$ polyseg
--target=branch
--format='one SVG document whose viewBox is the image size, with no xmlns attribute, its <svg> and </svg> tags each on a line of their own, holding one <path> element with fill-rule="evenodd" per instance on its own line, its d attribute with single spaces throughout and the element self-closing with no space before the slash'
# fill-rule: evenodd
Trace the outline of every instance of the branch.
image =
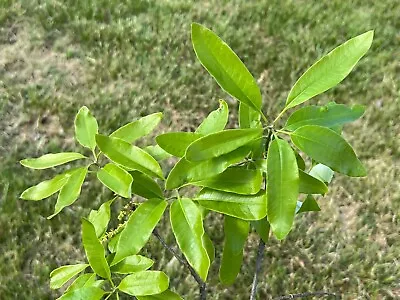
<svg viewBox="0 0 400 300">
<path fill-rule="evenodd" d="M 167 244 L 163 238 L 161 237 L 156 229 L 153 230 L 153 235 L 158 239 L 165 249 L 166 249 L 183 265 L 190 271 L 190 273 L 197 283 L 199 287 L 200 296 L 200 300 L 206 300 L 207 294 L 206 288 L 206 284 L 200 277 L 197 273 L 184 257 L 179 254 L 174 248 Z"/>
<path fill-rule="evenodd" d="M 276 300 L 293 299 L 306 297 L 313 296 L 331 296 L 336 298 L 334 299 L 341 299 L 341 295 L 323 291 L 318 291 L 316 292 L 308 292 L 296 294 L 291 294 L 274 298 Z"/>
<path fill-rule="evenodd" d="M 255 300 L 257 291 L 258 277 L 261 267 L 261 263 L 262 263 L 265 246 L 265 245 L 264 241 L 260 238 L 257 254 L 256 266 L 252 284 L 251 292 L 250 296 L 250 300 Z"/>
</svg>

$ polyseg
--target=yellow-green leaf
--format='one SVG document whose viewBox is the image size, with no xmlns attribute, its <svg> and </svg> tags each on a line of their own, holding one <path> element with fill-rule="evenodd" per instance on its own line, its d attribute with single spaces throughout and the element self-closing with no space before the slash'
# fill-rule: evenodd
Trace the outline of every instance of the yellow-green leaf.
<svg viewBox="0 0 400 300">
<path fill-rule="evenodd" d="M 93 151 L 96 146 L 95 136 L 98 132 L 98 123 L 89 110 L 85 105 L 79 111 L 76 116 L 74 124 L 75 126 L 75 136 L 77 140 L 81 145 L 90 149 Z"/>
<path fill-rule="evenodd" d="M 103 168 L 99 169 L 97 173 L 97 177 L 104 185 L 117 194 L 123 197 L 127 198 L 131 198 L 131 185 L 133 180 L 131 175 L 127 171 L 116 165 L 112 163 L 107 163 Z"/>
<path fill-rule="evenodd" d="M 65 152 L 61 153 L 51 154 L 46 154 L 38 158 L 30 158 L 22 160 L 20 162 L 23 166 L 34 169 L 44 169 L 49 168 L 67 163 L 76 160 L 81 159 L 86 157 L 82 155 L 83 154 L 72 152 Z"/>
<path fill-rule="evenodd" d="M 146 270 L 152 266 L 154 262 L 150 259 L 146 257 L 139 255 L 133 255 L 127 257 L 123 260 L 117 264 L 112 266 L 111 268 L 111 272 L 113 273 L 122 274 L 128 274 L 132 273 Z"/>
<path fill-rule="evenodd" d="M 206 135 L 218 132 L 224 130 L 225 127 L 228 121 L 229 111 L 227 103 L 224 100 L 220 99 L 219 102 L 219 108 L 216 110 L 210 113 L 203 121 L 196 130 L 195 132 L 199 134 Z"/>
<path fill-rule="evenodd" d="M 50 288 L 53 289 L 57 289 L 61 287 L 68 281 L 76 275 L 81 272 L 88 267 L 88 264 L 77 264 L 73 265 L 65 265 L 58 268 L 54 270 L 50 273 Z"/>
<path fill-rule="evenodd" d="M 123 292 L 132 296 L 142 296 L 158 294 L 164 291 L 168 288 L 169 284 L 169 279 L 165 273 L 158 271 L 143 271 L 134 273 L 123 278 L 118 287 L 119 290 Z"/>
<path fill-rule="evenodd" d="M 36 201 L 44 199 L 52 195 L 60 190 L 65 184 L 68 180 L 68 175 L 64 173 L 64 174 L 57 175 L 53 178 L 42 182 L 25 190 L 20 197 L 25 200 L 31 200 Z"/>
<path fill-rule="evenodd" d="M 170 132 L 168 133 L 162 134 L 156 137 L 156 141 L 159 146 L 167 152 L 177 157 L 183 157 L 185 154 L 187 148 L 190 144 L 203 136 L 204 135 L 196 133 L 190 132 Z"/>
</svg>

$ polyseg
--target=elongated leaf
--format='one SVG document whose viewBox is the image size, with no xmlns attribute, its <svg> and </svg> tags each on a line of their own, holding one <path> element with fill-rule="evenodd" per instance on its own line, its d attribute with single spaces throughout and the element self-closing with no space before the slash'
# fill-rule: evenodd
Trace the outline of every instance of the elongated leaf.
<svg viewBox="0 0 400 300">
<path fill-rule="evenodd" d="M 315 199 L 312 195 L 308 195 L 305 200 L 304 202 L 300 202 L 300 207 L 296 213 L 299 213 L 313 211 L 319 211 L 321 210 L 318 204 Z"/>
<path fill-rule="evenodd" d="M 155 113 L 141 118 L 133 122 L 127 124 L 118 129 L 111 134 L 110 137 L 119 138 L 129 143 L 132 143 L 138 139 L 151 133 L 161 120 L 163 116 L 161 112 Z"/>
<path fill-rule="evenodd" d="M 171 290 L 167 290 L 163 292 L 162 293 L 148 296 L 138 296 L 137 299 L 140 300 L 184 300 L 179 295 L 174 292 L 170 291 Z"/>
<path fill-rule="evenodd" d="M 299 169 L 304 171 L 306 166 L 305 167 L 305 162 L 301 155 L 296 151 L 294 151 L 296 158 L 297 164 Z"/>
<path fill-rule="evenodd" d="M 88 267 L 88 264 L 77 264 L 73 265 L 68 265 L 62 266 L 54 270 L 50 273 L 50 288 L 53 289 L 57 289 L 61 287 L 68 281 L 76 275 L 81 272 Z"/>
<path fill-rule="evenodd" d="M 36 201 L 44 199 L 52 195 L 60 190 L 66 183 L 68 181 L 69 175 L 65 174 L 56 175 L 54 178 L 42 182 L 25 190 L 20 197 L 25 200 L 32 200 Z"/>
<path fill-rule="evenodd" d="M 158 145 L 153 145 L 155 146 L 148 146 L 142 149 L 145 151 L 149 154 L 157 161 L 161 161 L 173 156 L 164 150 Z"/>
<path fill-rule="evenodd" d="M 218 191 L 207 188 L 203 188 L 195 199 L 202 206 L 208 209 L 244 220 L 259 220 L 266 216 L 267 210 L 267 199 L 265 191 L 264 189 L 255 195 L 242 195 Z"/>
<path fill-rule="evenodd" d="M 206 69 L 215 79 L 222 89 L 223 89 L 238 100 L 246 104 L 255 110 L 260 112 L 261 104 L 262 100 L 260 91 L 255 80 L 244 64 L 228 45 L 209 29 L 197 23 L 192 23 L 192 39 L 193 47 L 198 58 L 201 63 Z"/>
<path fill-rule="evenodd" d="M 53 215 L 49 216 L 48 219 L 52 218 L 60 212 L 64 208 L 70 205 L 76 201 L 79 196 L 81 192 L 81 188 L 87 173 L 87 167 L 81 167 L 69 173 L 68 181 L 64 184 L 60 191 L 55 207 L 55 211 Z"/>
<path fill-rule="evenodd" d="M 237 163 L 241 161 L 249 154 L 250 150 L 249 146 L 243 146 L 229 153 L 213 158 L 209 160 L 198 162 L 189 162 L 184 158 L 180 159 L 171 171 L 168 176 L 166 182 L 166 189 L 172 189 L 180 187 L 186 183 L 193 182 L 205 179 L 210 178 L 221 173 L 225 170 L 231 165 Z"/>
<path fill-rule="evenodd" d="M 184 156 L 187 148 L 190 144 L 203 136 L 203 135 L 197 133 L 187 132 L 171 132 L 169 133 L 162 134 L 156 137 L 156 141 L 159 146 L 167 152 L 175 156 L 180 157 Z"/>
<path fill-rule="evenodd" d="M 127 276 L 119 283 L 118 289 L 123 292 L 133 296 L 142 296 L 158 294 L 166 290 L 169 284 L 169 280 L 166 274 L 162 272 L 158 271 L 140 271 Z"/>
<path fill-rule="evenodd" d="M 260 119 L 260 114 L 256 111 L 255 111 L 247 105 L 243 103 L 240 103 L 239 108 L 239 124 L 240 128 L 244 129 L 249 128 L 259 128 L 261 124 Z"/>
<path fill-rule="evenodd" d="M 132 192 L 137 195 L 141 196 L 148 199 L 155 198 L 164 198 L 163 193 L 160 187 L 153 179 L 148 176 L 137 171 L 136 171 L 131 172 L 131 173 L 133 180 L 132 188 Z"/>
<path fill-rule="evenodd" d="M 107 230 L 108 224 L 110 220 L 111 215 L 111 211 L 110 207 L 114 200 L 110 200 L 102 204 L 98 210 L 92 210 L 89 215 L 88 220 L 92 223 L 95 228 L 96 235 L 97 237 L 101 237 L 105 232 Z"/>
<path fill-rule="evenodd" d="M 259 192 L 261 188 L 262 178 L 261 172 L 259 170 L 247 169 L 244 167 L 232 167 L 225 170 L 224 172 L 209 179 L 203 180 L 192 183 L 199 186 L 208 187 L 217 190 L 239 194 L 243 194 L 246 195 L 251 194 L 255 194 Z"/>
<path fill-rule="evenodd" d="M 112 273 L 123 274 L 128 274 L 132 273 L 146 270 L 152 266 L 154 262 L 150 259 L 146 257 L 139 255 L 133 255 L 127 257 L 123 260 L 117 264 L 111 267 L 111 271 Z"/>
<path fill-rule="evenodd" d="M 76 116 L 74 124 L 75 126 L 75 135 L 76 139 L 81 145 L 90 149 L 93 151 L 95 149 L 96 145 L 95 137 L 98 132 L 98 123 L 89 110 L 85 105 L 79 111 Z"/>
<path fill-rule="evenodd" d="M 59 298 L 57 299 L 60 300 L 82 300 L 80 299 L 100 300 L 103 296 L 105 293 L 105 291 L 98 287 L 81 287 L 83 288 L 73 290 L 65 294 Z"/>
<path fill-rule="evenodd" d="M 137 170 L 142 172 L 150 176 L 156 176 L 162 179 L 163 177 L 161 168 L 155 159 L 150 155 L 146 152 L 139 148 L 123 140 L 116 138 L 111 138 L 106 136 L 100 135 L 96 135 L 97 144 L 100 149 L 109 159 L 118 164 L 129 170 Z"/>
<path fill-rule="evenodd" d="M 46 154 L 38 158 L 30 158 L 22 160 L 20 162 L 23 166 L 34 169 L 44 169 L 49 168 L 67 163 L 76 160 L 81 159 L 86 157 L 80 154 L 81 153 L 69 152 L 64 152 L 62 153 L 50 154 Z"/>
<path fill-rule="evenodd" d="M 255 229 L 258 234 L 264 242 L 265 243 L 267 243 L 269 239 L 270 225 L 268 221 L 265 218 L 260 220 L 250 222 Z"/>
<path fill-rule="evenodd" d="M 113 236 L 108 242 L 108 243 L 107 247 L 110 252 L 115 254 L 115 253 L 117 249 L 117 245 L 122 232 L 121 230 L 120 232 Z"/>
<path fill-rule="evenodd" d="M 286 101 L 286 108 L 290 108 L 302 103 L 315 96 L 322 93 L 340 83 L 351 71 L 357 63 L 365 54 L 371 46 L 373 38 L 373 31 L 369 31 L 349 40 L 333 50 L 310 67 L 297 81 L 292 88 Z"/>
<path fill-rule="evenodd" d="M 225 234 L 223 252 L 219 275 L 221 282 L 225 284 L 232 284 L 235 280 L 240 270 L 243 258 L 243 248 L 249 232 L 249 222 L 227 216 L 225 216 L 224 221 L 224 236 Z"/>
<path fill-rule="evenodd" d="M 209 236 L 205 231 L 204 234 L 202 237 L 203 245 L 207 252 L 208 256 L 210 260 L 210 264 L 214 261 L 215 257 L 215 248 Z M 201 205 L 200 207 L 199 205 L 198 207 L 201 212 L 203 220 L 204 220 L 204 216 Z"/>
<path fill-rule="evenodd" d="M 317 164 L 310 170 L 309 175 L 310 175 L 326 183 L 330 183 L 333 177 L 334 173 L 330 168 L 322 164 Z"/>
<path fill-rule="evenodd" d="M 323 195 L 327 193 L 328 189 L 324 182 L 323 182 L 299 169 L 299 193 L 310 194 L 319 194 Z"/>
<path fill-rule="evenodd" d="M 192 162 L 207 160 L 212 158 L 217 157 L 230 152 L 255 140 L 261 137 L 263 129 L 235 129 L 227 130 L 208 135 L 197 140 L 191 144 L 187 149 L 185 157 L 188 161 L 194 161 Z"/>
<path fill-rule="evenodd" d="M 86 274 L 82 274 L 74 280 L 74 281 L 68 288 L 65 292 L 66 293 L 67 293 L 74 290 L 79 289 L 83 287 L 89 287 L 94 285 L 96 281 L 96 274 L 92 273 L 84 273 Z"/>
<path fill-rule="evenodd" d="M 325 165 L 336 171 L 352 177 L 361 177 L 366 175 L 366 170 L 359 160 L 351 147 L 340 135 L 328 128 L 314 125 L 307 125 L 299 128 L 290 135 L 293 142 L 297 147 L 316 161 Z"/>
<path fill-rule="evenodd" d="M 199 134 L 206 135 L 218 132 L 224 130 L 225 127 L 228 121 L 229 111 L 227 103 L 224 100 L 220 99 L 219 102 L 219 108 L 216 110 L 210 113 L 203 121 L 196 130 L 195 132 Z"/>
<path fill-rule="evenodd" d="M 94 272 L 101 277 L 109 279 L 111 278 L 110 268 L 109 267 L 107 261 L 105 257 L 105 251 L 101 243 L 97 237 L 96 233 L 95 228 L 92 223 L 87 220 L 88 219 L 82 218 L 82 240 L 86 255 L 89 263 Z"/>
<path fill-rule="evenodd" d="M 111 163 L 107 163 L 103 168 L 99 169 L 97 173 L 97 177 L 104 185 L 117 194 L 123 197 L 127 198 L 131 198 L 131 185 L 133 180 L 131 175 L 126 171 L 120 167 Z"/>
<path fill-rule="evenodd" d="M 127 257 L 138 253 L 147 242 L 152 232 L 158 223 L 167 205 L 165 200 L 154 198 L 142 203 L 131 215 L 119 239 L 115 256 L 111 265 L 115 265 Z"/>
<path fill-rule="evenodd" d="M 204 233 L 203 222 L 201 212 L 193 201 L 187 198 L 179 199 L 173 202 L 170 209 L 170 219 L 173 232 L 180 249 L 187 259 L 190 265 L 194 268 L 201 278 L 205 281 L 207 276 L 210 265 L 210 259 L 207 251 L 203 244 L 203 237 Z"/>
<path fill-rule="evenodd" d="M 267 182 L 268 214 L 268 220 L 275 235 L 279 240 L 283 239 L 291 230 L 294 218 L 297 200 L 299 192 L 299 174 L 295 155 L 291 147 L 286 141 L 279 139 L 275 139 L 270 144 L 267 156 Z"/>
</svg>

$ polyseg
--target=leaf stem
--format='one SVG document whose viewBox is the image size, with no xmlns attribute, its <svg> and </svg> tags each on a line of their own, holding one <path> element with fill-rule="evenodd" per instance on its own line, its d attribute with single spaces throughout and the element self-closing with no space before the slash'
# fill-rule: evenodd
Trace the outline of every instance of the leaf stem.
<svg viewBox="0 0 400 300">
<path fill-rule="evenodd" d="M 293 133 L 288 131 L 282 130 L 276 130 L 276 132 L 285 134 L 290 135 Z"/>
<path fill-rule="evenodd" d="M 260 271 L 263 258 L 264 251 L 265 249 L 265 244 L 261 237 L 260 239 L 257 254 L 256 266 L 252 284 L 251 292 L 250 296 L 250 300 L 255 300 L 256 298 L 257 290 L 258 278 Z"/>
<path fill-rule="evenodd" d="M 273 122 L 273 124 L 276 123 L 277 120 L 286 112 L 287 108 L 284 108 L 278 115 Z"/>
</svg>

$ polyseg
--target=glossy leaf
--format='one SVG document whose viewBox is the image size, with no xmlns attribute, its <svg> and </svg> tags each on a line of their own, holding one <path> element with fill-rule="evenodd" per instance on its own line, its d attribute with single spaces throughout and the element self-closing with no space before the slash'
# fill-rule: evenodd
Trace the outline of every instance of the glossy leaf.
<svg viewBox="0 0 400 300">
<path fill-rule="evenodd" d="M 127 124 L 121 127 L 112 133 L 109 137 L 119 138 L 129 143 L 132 143 L 138 139 L 151 133 L 159 123 L 163 116 L 161 112 L 155 113 L 141 118 L 133 122 Z"/>
<path fill-rule="evenodd" d="M 203 121 L 196 130 L 195 132 L 199 134 L 206 135 L 218 132 L 224 130 L 225 127 L 228 121 L 229 111 L 227 103 L 223 100 L 219 100 L 219 108 L 216 110 L 210 113 Z"/>
<path fill-rule="evenodd" d="M 169 280 L 166 274 L 162 272 L 158 271 L 143 271 L 134 273 L 123 278 L 118 287 L 119 290 L 127 294 L 134 296 L 142 296 L 158 294 L 166 290 L 169 284 Z"/>
<path fill-rule="evenodd" d="M 95 285 L 96 279 L 96 274 L 92 273 L 84 273 L 77 277 L 74 281 L 68 288 L 65 292 L 66 293 L 67 293 L 74 290 L 79 289 L 83 287 L 89 287 Z"/>
<path fill-rule="evenodd" d="M 57 299 L 60 300 L 79 300 L 83 299 L 98 300 L 102 299 L 102 298 L 105 293 L 105 291 L 98 287 L 81 287 L 83 288 L 73 290 L 65 294 L 59 298 Z"/>
<path fill-rule="evenodd" d="M 90 149 L 93 151 L 95 149 L 96 145 L 95 137 L 98 132 L 98 123 L 89 110 L 85 105 L 79 111 L 76 116 L 74 124 L 75 128 L 75 135 L 76 139 L 81 145 Z"/>
<path fill-rule="evenodd" d="M 36 201 L 44 199 L 52 195 L 57 192 L 65 185 L 68 180 L 69 175 L 65 173 L 63 174 L 57 175 L 53 178 L 42 182 L 25 190 L 20 197 L 25 200 L 31 200 Z"/>
<path fill-rule="evenodd" d="M 88 267 L 88 264 L 77 264 L 73 265 L 68 265 L 62 266 L 54 270 L 50 273 L 50 288 L 53 289 L 57 289 L 63 286 L 65 283 Z"/>
<path fill-rule="evenodd" d="M 82 221 L 82 240 L 86 255 L 89 263 L 94 272 L 101 277 L 108 279 L 112 278 L 111 277 L 110 269 L 108 265 L 107 261 L 105 257 L 105 251 L 102 244 L 97 237 L 96 233 L 95 228 L 92 223 L 87 220 L 83 218 Z"/>
<path fill-rule="evenodd" d="M 324 182 L 310 175 L 299 169 L 299 193 L 308 194 L 319 194 L 323 195 L 327 193 L 328 189 Z"/>
<path fill-rule="evenodd" d="M 255 194 L 259 192 L 261 188 L 262 178 L 261 171 L 252 169 L 247 169 L 244 167 L 232 167 L 225 170 L 224 172 L 209 179 L 203 180 L 192 183 L 199 186 L 208 187 L 217 190 L 239 194 L 243 194 L 246 195 L 251 194 Z"/>
<path fill-rule="evenodd" d="M 214 261 L 215 257 L 215 248 L 209 236 L 205 231 L 204 234 L 202 238 L 204 248 L 206 249 L 208 256 L 210 260 L 210 264 Z M 199 206 L 198 207 L 201 212 L 203 220 L 204 220 L 204 214 L 201 208 L 203 207 Z"/>
<path fill-rule="evenodd" d="M 330 129 L 329 128 L 313 125 L 307 125 L 299 128 L 291 134 L 291 138 L 294 144 L 301 150 L 316 161 L 325 165 L 336 171 L 352 177 L 361 177 L 366 175 L 366 170 L 362 164 L 358 159 L 351 146 L 339 135 Z"/>
<path fill-rule="evenodd" d="M 226 154 L 259 138 L 261 138 L 262 132 L 264 130 L 260 129 L 232 129 L 223 131 L 208 135 L 199 139 L 194 142 L 187 148 L 185 158 L 189 161 L 193 162 L 206 160 Z"/>
<path fill-rule="evenodd" d="M 171 157 L 172 155 L 167 152 L 158 145 L 151 146 L 153 145 L 143 148 L 144 152 L 145 151 L 149 154 L 157 161 L 161 161 Z"/>
<path fill-rule="evenodd" d="M 91 222 L 95 228 L 96 235 L 97 237 L 101 237 L 105 232 L 107 230 L 108 224 L 110 220 L 111 215 L 111 211 L 110 207 L 113 202 L 113 199 L 102 204 L 98 210 L 91 210 L 91 211 L 88 217 L 89 222 Z"/>
<path fill-rule="evenodd" d="M 171 132 L 163 134 L 156 137 L 156 141 L 159 146 L 167 152 L 175 156 L 180 157 L 184 156 L 187 148 L 191 143 L 198 139 L 202 137 L 203 135 L 197 133 L 189 132 Z"/>
<path fill-rule="evenodd" d="M 299 213 L 313 211 L 319 211 L 321 210 L 318 204 L 315 199 L 312 195 L 308 195 L 303 203 L 300 202 L 301 206 L 300 207 L 296 213 Z"/>
<path fill-rule="evenodd" d="M 133 212 L 120 236 L 117 246 L 116 254 L 111 265 L 115 265 L 127 257 L 138 253 L 146 243 L 160 219 L 167 205 L 167 201 L 155 198 L 154 198 L 143 203 Z"/>
<path fill-rule="evenodd" d="M 22 160 L 20 162 L 23 166 L 34 169 L 45 169 L 53 167 L 67 163 L 76 160 L 85 158 L 86 157 L 80 154 L 81 153 L 69 152 L 65 152 L 61 153 L 51 154 L 46 154 L 38 158 L 30 158 Z"/>
<path fill-rule="evenodd" d="M 49 216 L 48 219 L 52 218 L 60 212 L 64 208 L 74 203 L 78 198 L 81 192 L 81 188 L 87 173 L 87 167 L 82 167 L 74 170 L 75 171 L 68 172 L 69 176 L 67 181 L 60 190 L 55 207 L 55 211 L 53 215 Z"/>
<path fill-rule="evenodd" d="M 286 141 L 279 139 L 274 139 L 270 144 L 267 156 L 267 182 L 268 214 L 268 220 L 275 235 L 279 240 L 283 239 L 291 230 L 294 218 L 297 200 L 299 192 L 299 174 L 295 155 L 291 147 Z"/>
<path fill-rule="evenodd" d="M 264 242 L 265 243 L 267 243 L 269 239 L 270 225 L 266 218 L 259 220 L 250 222 L 255 229 L 258 234 Z"/>
<path fill-rule="evenodd" d="M 260 114 L 256 111 L 255 111 L 247 105 L 243 103 L 240 103 L 239 108 L 239 124 L 240 128 L 244 129 L 247 128 L 259 128 L 261 124 L 260 119 Z"/>
<path fill-rule="evenodd" d="M 131 174 L 133 179 L 132 188 L 132 193 L 143 197 L 148 199 L 155 198 L 164 198 L 163 193 L 159 185 L 150 177 L 137 171 L 132 171 Z"/>
<path fill-rule="evenodd" d="M 223 89 L 235 98 L 251 107 L 256 111 L 260 111 L 262 101 L 261 97 L 261 93 L 254 78 L 240 59 L 223 40 L 210 30 L 200 24 L 192 23 L 192 39 L 193 47 L 198 58 L 201 63 Z"/>
<path fill-rule="evenodd" d="M 108 163 L 102 168 L 98 170 L 97 174 L 97 178 L 107 187 L 112 191 L 117 194 L 125 198 L 131 198 L 131 185 L 133 180 L 131 175 L 127 171 L 116 165 L 112 163 Z"/>
<path fill-rule="evenodd" d="M 333 177 L 334 173 L 330 168 L 322 164 L 317 164 L 310 170 L 309 175 L 310 175 L 326 183 L 330 183 Z"/>
<path fill-rule="evenodd" d="M 232 284 L 235 280 L 240 270 L 243 258 L 243 248 L 247 238 L 249 231 L 249 222 L 228 216 L 224 216 L 224 245 L 219 275 L 221 282 L 225 284 Z"/>
<path fill-rule="evenodd" d="M 194 268 L 201 278 L 205 281 L 207 276 L 210 265 L 210 259 L 207 251 L 203 244 L 203 237 L 204 233 L 203 222 L 201 212 L 193 201 L 187 198 L 178 199 L 173 202 L 170 209 L 170 219 L 173 232 L 180 249 L 187 259 L 190 265 Z"/>
<path fill-rule="evenodd" d="M 110 252 L 115 254 L 115 253 L 117 249 L 117 245 L 122 231 L 120 231 L 111 238 L 108 242 L 107 247 Z M 113 256 L 112 258 L 114 258 Z"/>
<path fill-rule="evenodd" d="M 137 296 L 136 298 L 139 300 L 183 300 L 183 298 L 182 298 L 177 294 L 176 293 L 169 290 L 165 290 L 165 291 L 159 294 L 152 295 L 146 296 Z"/>
<path fill-rule="evenodd" d="M 255 195 L 242 195 L 214 190 L 205 187 L 198 195 L 195 200 L 202 206 L 210 210 L 245 220 L 259 220 L 266 216 L 267 210 L 267 198 L 264 189 Z"/>
<path fill-rule="evenodd" d="M 373 37 L 373 31 L 369 31 L 349 40 L 333 50 L 319 60 L 306 71 L 297 81 L 292 88 L 286 101 L 286 108 L 290 108 L 302 103 L 315 96 L 322 93 L 338 84 L 349 74 L 356 64 L 365 54 L 371 46 Z"/>
<path fill-rule="evenodd" d="M 118 164 L 129 170 L 137 170 L 142 172 L 150 176 L 156 176 L 163 179 L 163 176 L 161 168 L 155 159 L 150 155 L 146 152 L 139 148 L 123 140 L 116 138 L 112 138 L 105 136 L 101 135 L 97 135 L 96 138 L 97 144 L 100 149 L 109 159 Z"/>
<path fill-rule="evenodd" d="M 117 264 L 111 267 L 111 271 L 112 273 L 123 274 L 128 274 L 136 272 L 143 271 L 148 269 L 152 266 L 154 262 L 150 259 L 146 257 L 139 255 L 133 255 L 127 257 L 123 260 Z"/>
</svg>

